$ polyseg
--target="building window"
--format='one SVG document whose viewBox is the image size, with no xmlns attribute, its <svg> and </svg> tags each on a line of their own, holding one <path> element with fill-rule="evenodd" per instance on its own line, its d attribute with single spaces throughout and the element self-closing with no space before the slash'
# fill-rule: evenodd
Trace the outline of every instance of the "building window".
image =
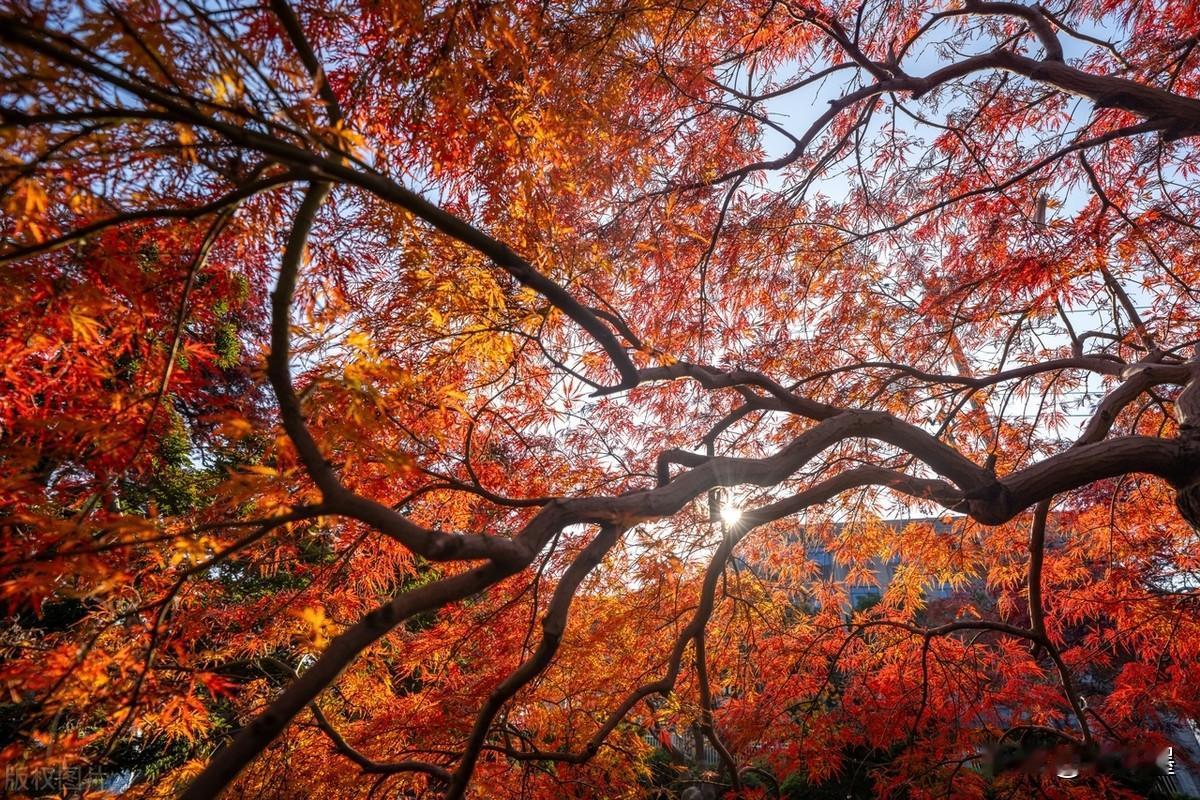
<svg viewBox="0 0 1200 800">
<path fill-rule="evenodd" d="M 851 608 L 855 610 L 861 610 L 868 608 L 876 603 L 880 601 L 880 594 L 878 589 L 874 587 L 851 587 L 849 598 Z"/>
</svg>

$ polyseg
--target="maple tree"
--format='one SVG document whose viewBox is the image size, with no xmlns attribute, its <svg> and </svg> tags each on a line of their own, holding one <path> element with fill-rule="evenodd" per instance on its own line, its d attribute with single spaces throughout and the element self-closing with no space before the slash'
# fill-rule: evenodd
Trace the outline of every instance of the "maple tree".
<svg viewBox="0 0 1200 800">
<path fill-rule="evenodd" d="M 730 797 L 802 796 L 823 786 L 880 797 L 1140 796 L 1106 753 L 1159 752 L 1169 723 L 1200 716 L 1200 235 L 1200 52 L 1200 7 L 1162 0 L 761 2 L 439 2 L 6 2 L 0 17 L 0 321 L 0 466 L 4 764 L 12 776 L 55 774 L 86 764 L 129 779 L 131 794 L 200 797 L 620 797 L 647 794 L 653 737 L 694 727 L 718 753 Z M 811 554 L 817 545 L 866 583 L 876 559 L 900 559 L 877 603 L 848 609 L 845 582 L 823 581 Z M 1077 781 L 1000 764 L 1024 744 L 1083 766 Z M 940 604 L 927 601 L 934 583 L 959 590 Z"/>
</svg>

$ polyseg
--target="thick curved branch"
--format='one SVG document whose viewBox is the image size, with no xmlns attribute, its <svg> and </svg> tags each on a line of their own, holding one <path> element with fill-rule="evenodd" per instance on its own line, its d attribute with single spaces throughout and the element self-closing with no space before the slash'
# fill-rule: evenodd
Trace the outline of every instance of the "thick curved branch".
<svg viewBox="0 0 1200 800">
<path fill-rule="evenodd" d="M 561 285 L 539 271 L 508 246 L 385 175 L 352 164 L 343 156 L 328 156 L 312 152 L 293 143 L 236 125 L 206 114 L 154 88 L 118 75 L 48 38 L 48 34 L 13 15 L 1 15 L 0 40 L 13 42 L 131 93 L 147 103 L 162 109 L 161 119 L 171 122 L 185 122 L 217 132 L 235 144 L 251 147 L 288 163 L 303 166 L 317 173 L 311 177 L 342 182 L 359 187 L 414 214 L 432 227 L 482 254 L 521 283 L 542 295 L 599 343 L 622 378 L 614 391 L 636 386 L 637 371 L 626 350 L 609 327 Z"/>
<path fill-rule="evenodd" d="M 434 609 L 477 593 L 517 570 L 506 570 L 494 564 L 488 564 L 450 578 L 425 585 L 402 594 L 371 612 L 359 622 L 334 639 L 313 665 L 294 681 L 257 717 L 237 733 L 229 744 L 215 754 L 204 769 L 181 794 L 181 800 L 206 800 L 217 797 L 258 754 L 270 744 L 294 718 L 337 678 L 358 654 L 412 615 Z"/>
<path fill-rule="evenodd" d="M 331 122 L 337 125 L 343 121 L 343 117 L 338 100 L 327 79 L 325 71 L 313 48 L 306 37 L 299 19 L 287 0 L 270 0 L 270 5 L 305 67 L 314 81 L 317 92 L 325 105 Z"/>
<path fill-rule="evenodd" d="M 999 480 L 923 431 L 880 412 L 843 412 L 814 426 L 776 454 L 763 459 L 713 458 L 656 489 L 613 497 L 592 497 L 553 501 L 542 509 L 513 541 L 517 552 L 510 557 L 399 596 L 338 637 L 310 670 L 291 686 L 210 765 L 189 791 L 192 800 L 225 785 L 364 649 L 409 615 L 470 596 L 527 566 L 555 533 L 570 524 L 597 523 L 624 527 L 671 515 L 712 488 L 741 484 L 772 485 L 779 483 L 829 446 L 855 436 L 875 438 L 912 452 L 960 486 L 881 473 L 875 468 L 847 472 L 805 493 L 743 514 L 736 533 L 726 537 L 713 564 L 723 564 L 734 542 L 753 527 L 833 496 L 842 489 L 877 481 L 935 499 L 986 524 L 1001 524 L 1037 501 L 1098 480 L 1127 473 L 1133 468 L 1179 483 L 1197 471 L 1180 442 L 1135 435 L 1076 447 Z M 581 753 L 566 757 L 579 760 L 590 758 L 620 721 L 644 697 L 669 690 L 674 685 L 685 646 L 706 622 L 713 601 L 706 599 L 676 645 L 665 677 L 632 693 Z M 714 585 L 720 570 L 714 565 L 706 577 L 706 594 Z"/>
<path fill-rule="evenodd" d="M 1091 356 L 1080 356 L 1056 359 L 1005 369 L 989 375 L 977 375 L 942 373 L 934 373 L 897 362 L 883 361 L 866 361 L 828 369 L 806 375 L 799 383 L 808 383 L 838 374 L 862 370 L 879 369 L 891 370 L 898 374 L 933 383 L 956 385 L 972 388 L 984 388 L 997 384 L 1054 371 L 1075 369 L 1116 376 L 1121 374 L 1124 366 L 1107 358 Z"/>
<path fill-rule="evenodd" d="M 488 564 L 400 595 L 336 638 L 320 659 L 235 738 L 230 747 L 218 754 L 185 795 L 188 800 L 209 797 L 224 786 L 362 651 L 410 615 L 468 597 L 527 566 L 554 533 L 567 525 L 584 522 L 613 523 L 626 526 L 670 515 L 712 487 L 742 483 L 769 485 L 778 483 L 830 444 L 855 435 L 867 435 L 883 416 L 847 413 L 817 425 L 779 453 L 763 460 L 715 458 L 661 487 L 627 495 L 555 501 L 540 511 L 515 540 L 523 546 L 520 560 Z M 954 504 L 985 524 L 1001 524 L 1037 501 L 1096 480 L 1127 473 L 1131 467 L 1176 481 L 1196 471 L 1178 441 L 1131 436 L 1074 448 L 999 480 L 972 464 L 972 475 L 992 481 L 977 492 L 957 495 L 966 501 Z M 735 542 L 756 526 L 833 496 L 842 487 L 858 486 L 884 475 L 850 471 L 795 497 L 744 513 L 735 530 L 722 542 L 706 576 L 701 602 L 691 623 L 677 641 L 664 678 L 635 690 L 613 713 L 581 753 L 537 757 L 581 762 L 591 757 L 629 711 L 645 697 L 672 689 L 686 645 L 704 625 L 712 609 L 711 593 Z M 907 479 L 908 485 L 952 502 L 957 491 L 945 484 Z M 895 486 L 905 485 L 897 478 L 889 477 Z"/>
<path fill-rule="evenodd" d="M 941 16 L 963 15 L 1004 16 L 1017 17 L 1025 20 L 1044 48 L 1047 60 L 1061 62 L 1065 59 L 1062 46 L 1056 35 L 1050 19 L 1039 7 L 1031 7 L 1013 2 L 984 2 L 980 0 L 966 0 L 962 8 L 943 12 Z"/>
<path fill-rule="evenodd" d="M 304 421 L 301 404 L 293 386 L 290 371 L 290 308 L 307 242 L 317 211 L 328 195 L 331 187 L 328 183 L 318 182 L 310 185 L 296 214 L 285 249 L 276 288 L 272 295 L 271 348 L 267 362 L 267 374 L 277 398 L 283 425 L 309 475 L 321 491 L 327 505 L 334 511 L 359 520 L 398 540 L 415 553 L 435 561 L 471 559 L 512 560 L 516 555 L 512 542 L 502 537 L 473 534 L 452 534 L 429 530 L 414 524 L 403 515 L 381 504 L 350 491 L 341 482 L 333 466 L 324 456 Z"/>
</svg>

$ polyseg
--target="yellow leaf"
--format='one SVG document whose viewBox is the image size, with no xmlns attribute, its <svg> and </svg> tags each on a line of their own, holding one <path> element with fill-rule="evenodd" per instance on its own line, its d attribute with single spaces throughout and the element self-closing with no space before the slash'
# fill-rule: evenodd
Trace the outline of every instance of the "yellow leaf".
<svg viewBox="0 0 1200 800">
<path fill-rule="evenodd" d="M 373 347 L 372 340 L 368 334 L 359 331 L 355 331 L 347 335 L 345 341 L 348 346 L 363 352 L 373 352 Z"/>
<path fill-rule="evenodd" d="M 292 616 L 296 617 L 306 626 L 308 640 L 316 648 L 322 648 L 328 643 L 328 634 L 332 627 L 332 623 L 328 618 L 323 607 L 314 606 L 292 611 Z"/>
<path fill-rule="evenodd" d="M 95 343 L 100 341 L 102 328 L 96 320 L 72 309 L 68 313 L 73 332 L 76 337 L 85 341 Z"/>
<path fill-rule="evenodd" d="M 22 181 L 25 195 L 25 214 L 28 215 L 35 212 L 40 213 L 45 211 L 46 205 L 46 194 L 37 182 L 30 180 Z"/>
<path fill-rule="evenodd" d="M 253 433 L 253 427 L 250 422 L 243 418 L 234 418 L 225 421 L 222 427 L 224 434 L 230 438 L 243 438 Z"/>
<path fill-rule="evenodd" d="M 183 149 L 183 153 L 186 158 L 194 163 L 197 161 L 197 155 L 194 146 L 197 140 L 197 138 L 191 127 L 177 122 L 176 127 L 178 139 Z"/>
<path fill-rule="evenodd" d="M 241 80 L 235 75 L 224 73 L 218 77 L 210 79 L 209 84 L 214 101 L 221 104 L 227 104 L 240 100 L 244 90 Z"/>
<path fill-rule="evenodd" d="M 324 129 L 333 139 L 337 148 L 346 152 L 354 153 L 362 149 L 366 143 L 363 136 L 347 126 L 340 119 L 335 125 Z"/>
</svg>

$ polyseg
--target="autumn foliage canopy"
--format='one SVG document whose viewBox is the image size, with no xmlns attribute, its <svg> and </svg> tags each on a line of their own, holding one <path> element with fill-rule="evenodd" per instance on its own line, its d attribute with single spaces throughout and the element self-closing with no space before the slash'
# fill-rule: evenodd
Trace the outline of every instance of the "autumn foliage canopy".
<svg viewBox="0 0 1200 800">
<path fill-rule="evenodd" d="M 702 738 L 718 757 L 704 777 L 732 797 L 1142 797 L 1128 754 L 1162 750 L 1170 730 L 1200 713 L 1200 6 L 1165 0 L 1055 0 L 1043 6 L 996 0 L 581 0 L 338 0 L 0 0 L 0 757 L 11 794 L 25 776 L 56 776 L 55 792 L 198 798 L 638 798 L 701 776 L 672 739 Z M 1022 752 L 1047 767 L 1011 766 Z M 879 602 L 850 601 L 866 585 Z"/>
</svg>

